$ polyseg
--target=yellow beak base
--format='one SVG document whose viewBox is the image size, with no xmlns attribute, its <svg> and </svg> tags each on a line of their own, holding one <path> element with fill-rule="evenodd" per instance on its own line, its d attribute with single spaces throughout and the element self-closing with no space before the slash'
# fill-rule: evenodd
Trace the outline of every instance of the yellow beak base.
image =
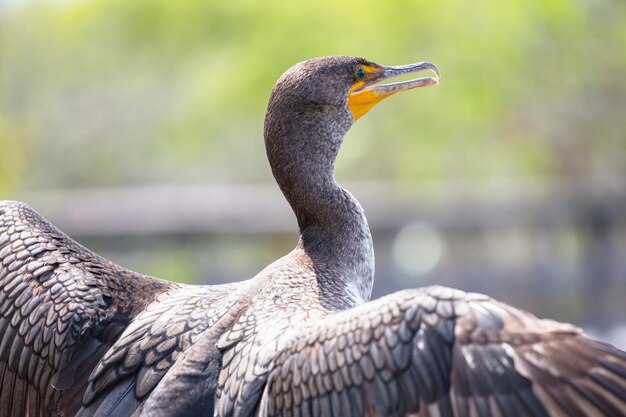
<svg viewBox="0 0 626 417">
<path fill-rule="evenodd" d="M 354 91 L 360 88 L 359 83 L 357 83 L 350 91 L 348 102 L 348 106 L 352 113 L 355 121 L 357 120 L 367 113 L 372 107 L 384 99 L 392 95 L 392 93 L 384 95 L 382 95 L 373 90 L 364 90 L 360 92 L 354 93 Z"/>
<path fill-rule="evenodd" d="M 350 90 L 348 96 L 348 107 L 351 111 L 355 121 L 362 117 L 365 114 L 375 105 L 384 99 L 398 92 L 426 86 L 435 85 L 439 84 L 440 74 L 439 69 L 433 64 L 429 62 L 422 62 L 403 66 L 385 67 L 362 67 L 368 72 L 365 80 L 356 82 Z M 380 85 L 379 82 L 384 80 L 405 74 L 420 72 L 427 70 L 435 72 L 435 77 L 426 77 Z"/>
</svg>

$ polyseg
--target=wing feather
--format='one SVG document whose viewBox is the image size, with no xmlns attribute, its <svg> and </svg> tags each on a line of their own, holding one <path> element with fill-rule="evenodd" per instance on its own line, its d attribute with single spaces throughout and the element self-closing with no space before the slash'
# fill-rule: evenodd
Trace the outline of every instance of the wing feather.
<svg viewBox="0 0 626 417">
<path fill-rule="evenodd" d="M 159 293 L 172 287 L 170 283 L 133 273 L 99 257 L 66 236 L 24 203 L 0 201 L 0 364 L 2 375 L 0 417 L 54 415 L 58 413 L 73 415 L 80 403 L 74 399 L 86 385 L 89 372 L 134 316 Z M 66 409 L 60 410 L 61 396 L 67 396 Z"/>
<path fill-rule="evenodd" d="M 611 345 L 588 338 L 573 326 L 538 319 L 530 314 L 478 294 L 469 294 L 441 287 L 402 291 L 348 311 L 333 313 L 289 335 L 275 361 L 275 367 L 268 373 L 266 385 L 260 403 L 259 415 L 268 417 L 294 415 L 296 411 L 302 415 L 347 415 L 362 416 L 521 417 L 591 416 L 618 417 L 626 415 L 626 354 Z"/>
<path fill-rule="evenodd" d="M 185 286 L 161 295 L 129 325 L 113 346 L 108 349 L 91 374 L 83 399 L 84 408 L 80 411 L 79 416 L 100 416 L 114 415 L 118 417 L 136 415 L 145 411 L 137 409 L 139 405 L 150 410 L 166 406 L 176 410 L 173 402 L 164 399 L 167 394 L 176 397 L 176 401 L 185 401 L 191 410 L 207 398 L 199 383 L 206 383 L 212 371 L 217 374 L 220 358 L 213 340 L 214 353 L 208 355 L 209 349 L 203 349 L 199 346 L 219 336 L 207 333 L 215 330 L 216 323 L 228 315 L 229 309 L 238 299 L 237 283 L 214 286 Z M 155 394 L 157 387 L 170 374 L 182 373 L 183 377 L 171 376 L 166 388 Z M 203 351 L 203 355 L 193 355 L 194 349 Z M 193 393 L 190 386 L 199 388 L 198 394 Z M 146 415 L 153 415 L 151 410 Z"/>
</svg>

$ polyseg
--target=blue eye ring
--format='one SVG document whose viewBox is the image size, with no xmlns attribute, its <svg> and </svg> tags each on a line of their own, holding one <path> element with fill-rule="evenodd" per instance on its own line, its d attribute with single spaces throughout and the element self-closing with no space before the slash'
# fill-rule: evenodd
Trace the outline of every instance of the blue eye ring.
<svg viewBox="0 0 626 417">
<path fill-rule="evenodd" d="M 366 75 L 366 72 L 364 68 L 360 67 L 359 67 L 356 72 L 356 79 L 360 81 L 364 79 Z"/>
</svg>

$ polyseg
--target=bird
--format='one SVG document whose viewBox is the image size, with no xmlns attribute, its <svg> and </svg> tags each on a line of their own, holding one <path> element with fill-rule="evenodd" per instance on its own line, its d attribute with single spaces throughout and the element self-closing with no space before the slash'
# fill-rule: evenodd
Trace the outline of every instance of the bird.
<svg viewBox="0 0 626 417">
<path fill-rule="evenodd" d="M 207 416 L 234 417 L 384 417 L 578 417 L 591 416 L 622 417 L 626 416 L 626 353 L 611 344 L 590 338 L 575 326 L 544 319 L 481 294 L 439 286 L 401 290 L 370 302 L 374 271 L 373 242 L 362 206 L 335 179 L 333 166 L 347 130 L 377 103 L 399 92 L 439 84 L 441 71 L 430 61 L 401 66 L 383 66 L 362 58 L 332 55 L 296 63 L 278 79 L 270 95 L 264 125 L 265 146 L 272 173 L 297 219 L 299 238 L 295 248 L 247 281 L 217 285 L 185 285 L 139 274 L 113 264 L 68 237 L 23 202 L 0 201 L 0 417 L 196 417 Z M 402 74 L 415 78 L 393 81 Z"/>
</svg>

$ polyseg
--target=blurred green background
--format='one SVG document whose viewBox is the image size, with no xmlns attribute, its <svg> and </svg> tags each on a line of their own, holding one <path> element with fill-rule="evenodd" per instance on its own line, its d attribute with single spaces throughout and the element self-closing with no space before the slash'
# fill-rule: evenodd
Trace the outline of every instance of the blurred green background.
<svg viewBox="0 0 626 417">
<path fill-rule="evenodd" d="M 626 3 L 620 0 L 487 0 L 472 2 L 458 0 L 381 2 L 372 0 L 299 2 L 120 0 L 44 1 L 0 1 L 0 199 L 23 199 L 76 239 L 117 262 L 142 272 L 184 282 L 219 282 L 248 278 L 295 245 L 295 223 L 275 187 L 264 155 L 262 129 L 266 101 L 274 81 L 293 63 L 318 55 L 358 55 L 389 66 L 424 60 L 435 62 L 443 72 L 439 87 L 404 93 L 376 107 L 350 130 L 337 165 L 337 177 L 361 200 L 369 216 L 377 248 L 377 295 L 404 287 L 439 283 L 485 292 L 544 315 L 581 324 L 626 346 L 626 69 Z"/>
</svg>

